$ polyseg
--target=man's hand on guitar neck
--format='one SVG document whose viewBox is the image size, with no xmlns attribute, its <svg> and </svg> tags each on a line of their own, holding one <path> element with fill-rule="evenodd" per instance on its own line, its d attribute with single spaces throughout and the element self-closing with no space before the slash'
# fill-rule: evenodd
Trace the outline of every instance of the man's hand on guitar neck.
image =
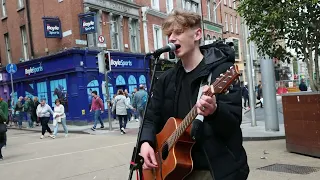
<svg viewBox="0 0 320 180">
<path fill-rule="evenodd" d="M 197 101 L 196 105 L 197 109 L 197 113 L 201 115 L 206 116 L 213 114 L 216 110 L 217 108 L 216 99 L 215 95 L 212 96 L 202 95 L 200 99 Z M 203 93 L 205 93 L 209 90 L 210 86 L 207 85 L 203 87 Z"/>
<path fill-rule="evenodd" d="M 157 166 L 156 157 L 155 159 L 154 149 L 150 146 L 148 142 L 144 142 L 141 146 L 140 154 L 144 159 L 143 169 L 149 169 L 156 168 Z"/>
</svg>

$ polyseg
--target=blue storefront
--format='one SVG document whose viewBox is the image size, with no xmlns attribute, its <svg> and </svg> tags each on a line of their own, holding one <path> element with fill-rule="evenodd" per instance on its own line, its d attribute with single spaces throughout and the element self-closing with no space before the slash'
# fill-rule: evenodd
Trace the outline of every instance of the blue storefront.
<svg viewBox="0 0 320 180">
<path fill-rule="evenodd" d="M 19 70 L 13 75 L 14 89 L 14 103 L 19 96 L 27 96 L 32 97 L 36 96 L 47 99 L 47 103 L 54 108 L 54 102 L 57 98 L 61 99 L 66 109 L 67 119 L 76 123 L 83 122 L 85 123 L 93 121 L 93 114 L 89 112 L 89 108 L 91 101 L 91 91 L 96 90 L 103 99 L 105 104 L 105 109 L 107 109 L 107 105 L 105 93 L 106 89 L 105 79 L 104 75 L 98 72 L 96 55 L 99 51 L 74 49 L 71 49 L 52 55 L 40 58 L 17 64 Z M 112 71 L 108 74 L 109 82 L 108 86 L 111 99 L 118 89 L 128 89 L 131 93 L 134 88 L 139 86 L 139 84 L 144 84 L 149 87 L 150 78 L 149 74 L 150 70 L 149 65 L 149 60 L 144 60 L 144 54 L 138 54 L 119 52 L 111 52 L 111 65 Z M 2 78 L 0 85 L 0 96 L 7 100 L 10 98 L 11 91 L 10 76 L 3 68 L 1 72 Z M 108 114 L 104 113 L 105 118 Z"/>
</svg>

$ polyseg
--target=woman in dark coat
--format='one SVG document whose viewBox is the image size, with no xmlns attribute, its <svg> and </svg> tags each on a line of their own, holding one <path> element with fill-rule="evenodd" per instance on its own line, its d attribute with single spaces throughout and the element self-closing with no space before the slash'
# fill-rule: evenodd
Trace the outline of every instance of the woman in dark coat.
<svg viewBox="0 0 320 180">
<path fill-rule="evenodd" d="M 0 108 L 0 160 L 3 160 L 2 151 L 1 151 L 3 146 L 5 146 L 6 142 L 6 134 L 7 128 L 5 124 L 6 119 L 4 114 L 2 110 Z"/>
</svg>

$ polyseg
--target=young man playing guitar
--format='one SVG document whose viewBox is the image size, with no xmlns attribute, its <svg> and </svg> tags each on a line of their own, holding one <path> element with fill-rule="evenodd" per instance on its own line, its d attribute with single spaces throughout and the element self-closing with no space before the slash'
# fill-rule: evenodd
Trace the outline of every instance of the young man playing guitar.
<svg viewBox="0 0 320 180">
<path fill-rule="evenodd" d="M 246 180 L 249 172 L 246 153 L 242 145 L 242 132 L 240 128 L 242 117 L 242 110 L 241 91 L 239 83 L 234 83 L 228 94 L 220 94 L 212 97 L 204 95 L 198 100 L 197 99 L 200 83 L 207 80 L 209 75 L 212 74 L 211 83 L 222 73 L 226 72 L 230 66 L 234 65 L 235 57 L 234 50 L 229 46 L 222 43 L 216 43 L 200 47 L 200 43 L 202 35 L 201 23 L 201 19 L 200 15 L 194 13 L 181 11 L 174 11 L 168 17 L 163 24 L 163 31 L 169 38 L 169 42 L 182 46 L 174 52 L 176 57 L 180 59 L 175 67 L 163 73 L 156 82 L 146 113 L 140 143 L 141 145 L 140 154 L 144 159 L 143 169 L 150 169 L 158 167 L 158 163 L 155 156 L 154 149 L 156 143 L 155 135 L 160 132 L 170 117 L 180 118 L 183 119 L 194 105 L 196 104 L 198 114 L 204 117 L 201 131 L 197 132 L 201 134 L 192 149 L 193 171 L 184 179 L 191 180 Z M 203 86 L 203 92 L 207 91 L 209 86 Z"/>
</svg>

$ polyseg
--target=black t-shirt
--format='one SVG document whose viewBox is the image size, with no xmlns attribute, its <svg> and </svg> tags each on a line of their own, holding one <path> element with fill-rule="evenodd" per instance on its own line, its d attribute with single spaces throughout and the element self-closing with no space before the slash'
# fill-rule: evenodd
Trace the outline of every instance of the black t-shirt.
<svg viewBox="0 0 320 180">
<path fill-rule="evenodd" d="M 202 60 L 201 63 L 193 70 L 189 72 L 183 71 L 180 77 L 180 83 L 179 91 L 177 112 L 178 118 L 183 119 L 189 112 L 195 104 L 197 100 L 198 93 L 200 85 L 201 79 L 194 81 L 193 80 L 194 84 L 191 84 L 191 81 L 198 76 L 202 69 L 202 66 L 205 66 L 205 64 Z M 192 148 L 193 168 L 197 170 L 209 170 L 208 165 L 208 163 L 206 159 L 203 151 L 200 145 L 196 143 Z M 192 90 L 191 86 L 192 87 L 197 87 Z"/>
</svg>

